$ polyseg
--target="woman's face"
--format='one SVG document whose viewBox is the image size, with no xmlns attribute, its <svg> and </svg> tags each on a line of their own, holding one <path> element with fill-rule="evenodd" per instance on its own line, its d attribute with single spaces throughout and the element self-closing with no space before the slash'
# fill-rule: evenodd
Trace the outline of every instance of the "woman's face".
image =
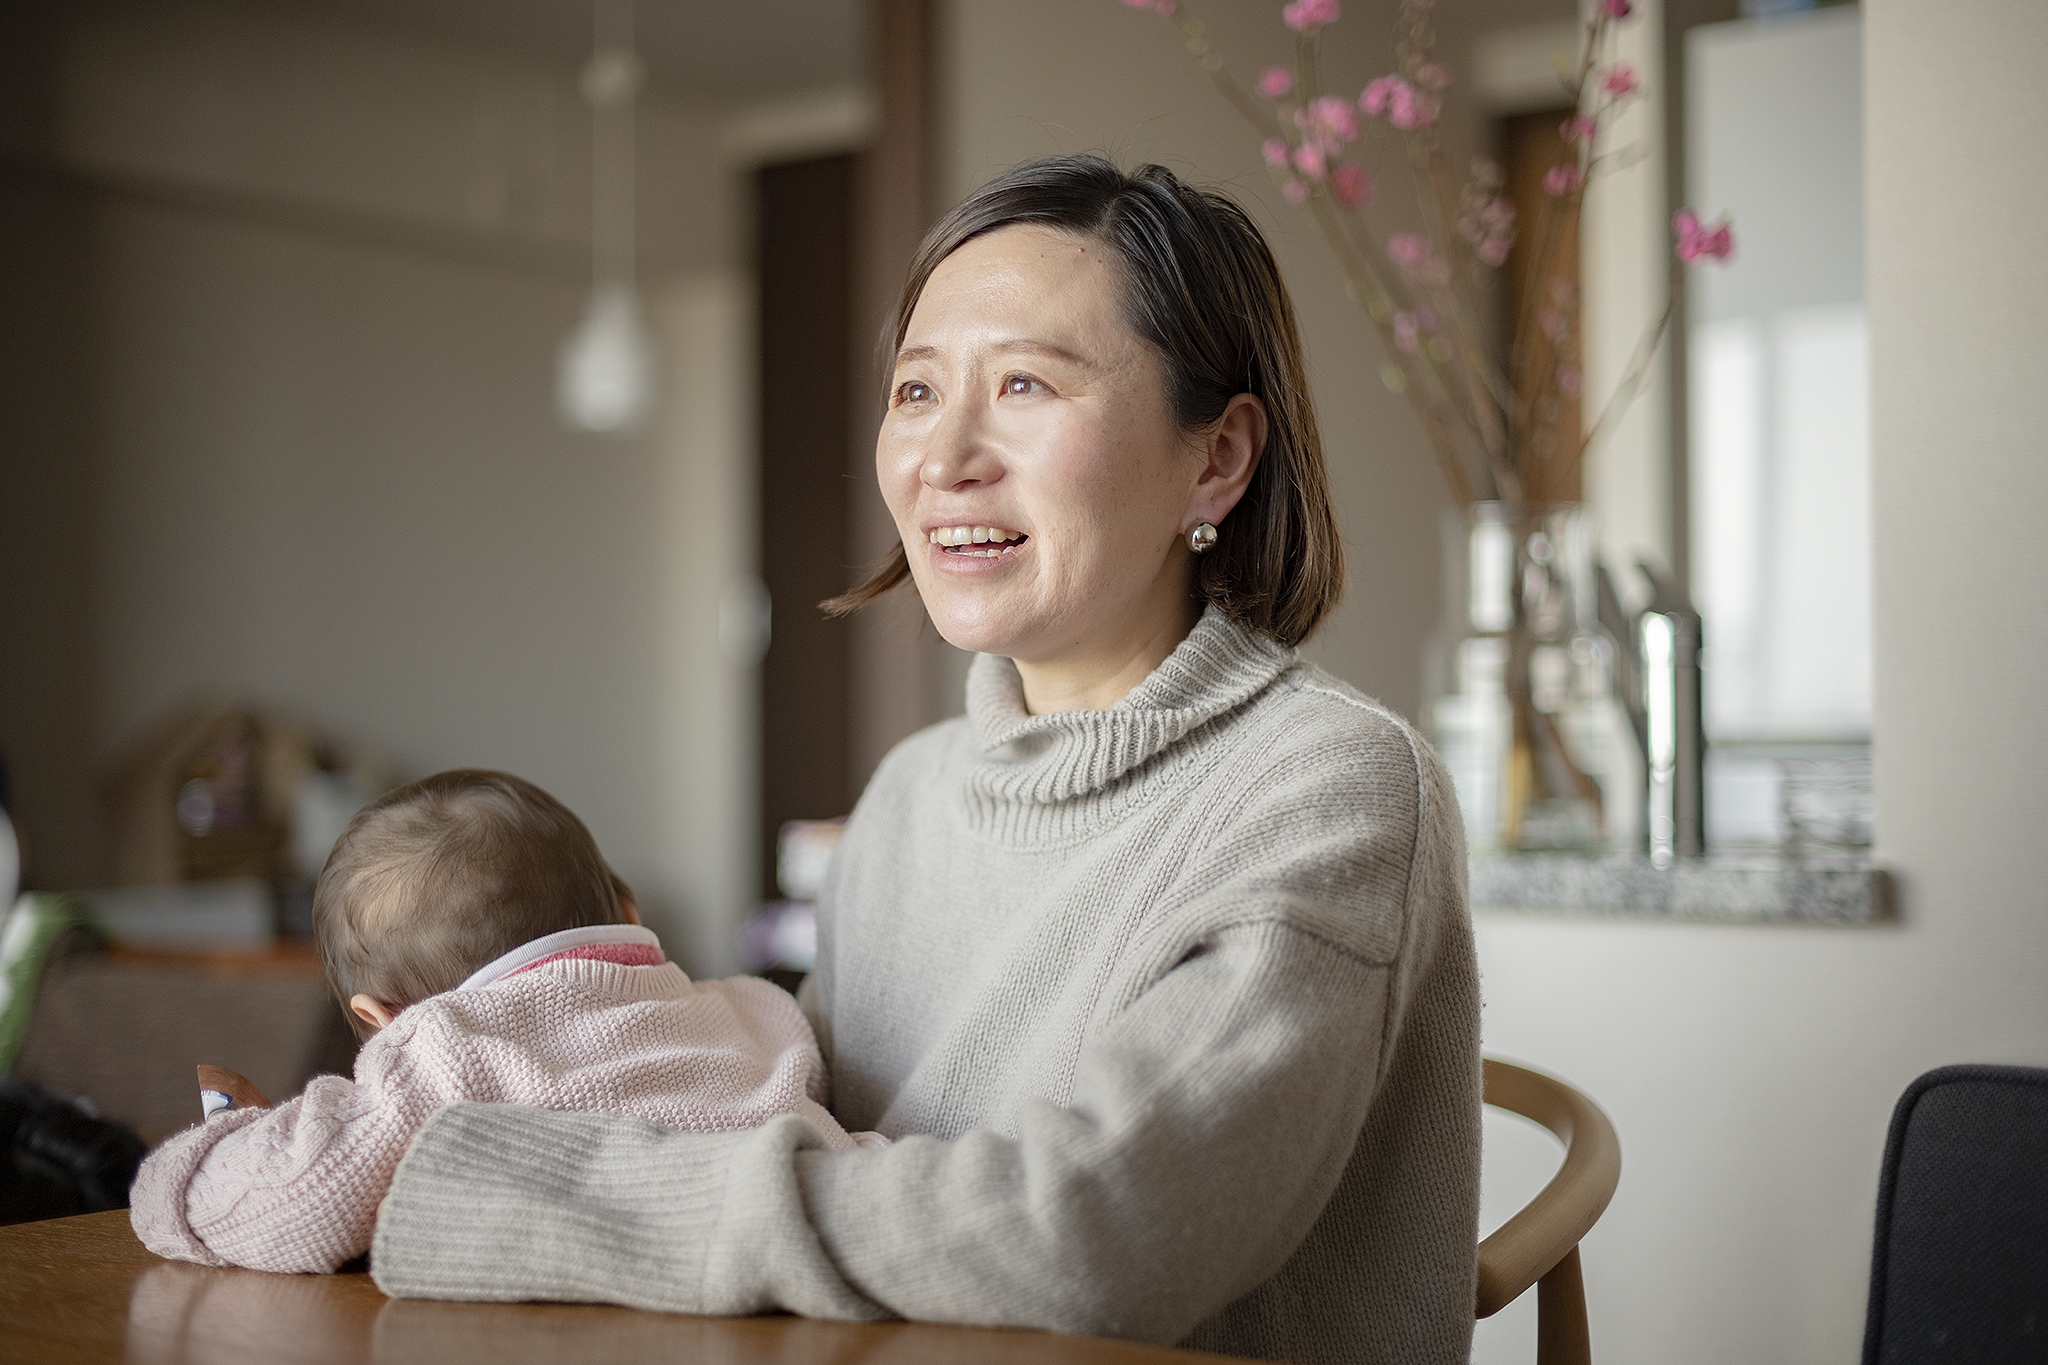
<svg viewBox="0 0 2048 1365">
<path fill-rule="evenodd" d="M 876 443 L 880 486 L 903 539 L 917 588 L 940 633 L 956 647 L 1042 664 L 1099 660 L 1112 667 L 1166 634 L 1176 642 L 1192 624 L 1190 557 L 1183 538 L 1197 520 L 1223 517 L 1207 505 L 1204 451 L 1179 432 L 1167 402 L 1162 359 L 1123 321 L 1119 268 L 1093 240 L 1019 225 L 970 241 L 941 262 L 925 286 L 897 356 L 889 405 Z"/>
</svg>

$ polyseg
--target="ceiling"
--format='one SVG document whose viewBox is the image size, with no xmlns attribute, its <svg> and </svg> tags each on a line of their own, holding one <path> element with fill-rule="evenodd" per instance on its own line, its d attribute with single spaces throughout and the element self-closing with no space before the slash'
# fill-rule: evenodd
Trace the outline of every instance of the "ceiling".
<svg viewBox="0 0 2048 1365">
<path fill-rule="evenodd" d="M 651 80 L 683 98 L 710 103 L 738 103 L 846 85 L 863 79 L 866 3 L 855 0 L 637 0 L 637 45 Z M 573 66 L 590 53 L 593 35 L 593 0 L 306 0 L 309 8 L 501 47 Z"/>
</svg>

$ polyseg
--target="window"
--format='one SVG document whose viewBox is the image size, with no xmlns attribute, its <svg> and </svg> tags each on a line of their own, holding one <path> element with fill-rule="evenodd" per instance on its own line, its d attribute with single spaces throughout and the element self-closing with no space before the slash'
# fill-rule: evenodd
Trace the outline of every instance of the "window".
<svg viewBox="0 0 2048 1365">
<path fill-rule="evenodd" d="M 1848 7 L 1704 26 L 1687 33 L 1687 199 L 1707 214 L 1734 211 L 1738 254 L 1727 269 L 1688 272 L 1691 589 L 1705 621 L 1708 840 L 1713 848 L 1780 842 L 1793 832 L 1843 846 L 1868 841 L 1868 762 L 1872 694 L 1869 373 L 1863 278 L 1860 12 Z"/>
</svg>

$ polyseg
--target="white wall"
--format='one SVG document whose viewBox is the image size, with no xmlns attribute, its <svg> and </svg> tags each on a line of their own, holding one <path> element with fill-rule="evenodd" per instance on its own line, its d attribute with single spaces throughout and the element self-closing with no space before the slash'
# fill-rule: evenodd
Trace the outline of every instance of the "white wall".
<svg viewBox="0 0 2048 1365">
<path fill-rule="evenodd" d="M 1656 1362 L 1853 1360 L 1860 1344 L 1877 1169 L 1891 1104 L 1913 1075 L 1950 1061 L 2048 1063 L 2048 840 L 2041 677 L 2048 671 L 2048 558 L 2039 529 L 2048 508 L 2048 404 L 2038 377 L 2048 358 L 2038 319 L 2048 310 L 2048 278 L 2030 229 L 2048 210 L 2038 151 L 2048 133 L 2048 92 L 2036 77 L 2048 49 L 2048 11 L 2019 0 L 1963 0 L 1943 5 L 1865 0 L 1865 114 L 1876 570 L 1878 853 L 1900 876 L 1899 922 L 1867 930 L 1602 924 L 1492 918 L 1481 921 L 1488 1046 L 1550 1067 L 1589 1088 L 1617 1120 L 1626 1153 L 1621 1192 L 1585 1248 L 1595 1346 L 1609 1359 Z"/>
<path fill-rule="evenodd" d="M 752 875 L 755 816 L 751 664 L 721 654 L 716 609 L 724 584 L 753 563 L 751 296 L 739 254 L 743 185 L 721 156 L 718 118 L 656 95 L 642 109 L 642 278 L 664 351 L 669 405 L 644 436 L 624 440 L 566 433 L 552 414 L 554 358 L 587 290 L 588 120 L 569 69 L 405 33 L 315 19 L 307 11 L 186 5 L 84 10 L 62 33 L 53 145 L 38 153 L 84 195 L 89 317 L 86 543 L 43 547 L 89 589 L 74 625 L 87 661 L 81 762 L 97 772 L 167 710 L 198 699 L 249 700 L 384 753 L 406 777 L 459 765 L 503 767 L 538 781 L 579 812 L 686 963 L 730 970 Z M 17 793 L 47 825 L 50 793 L 70 826 L 97 818 L 76 784 Z M 101 875 L 88 840 L 43 864 L 44 880 L 71 884 Z"/>
</svg>

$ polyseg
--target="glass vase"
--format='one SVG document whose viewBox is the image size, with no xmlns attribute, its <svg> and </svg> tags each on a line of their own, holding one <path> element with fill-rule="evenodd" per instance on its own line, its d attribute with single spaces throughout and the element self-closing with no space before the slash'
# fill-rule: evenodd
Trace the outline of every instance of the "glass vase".
<svg viewBox="0 0 2048 1365">
<path fill-rule="evenodd" d="M 1616 686 L 1617 641 L 1601 623 L 1591 520 L 1578 503 L 1517 507 L 1487 502 L 1445 519 L 1443 567 L 1443 616 L 1426 658 L 1424 680 L 1435 740 L 1456 785 L 1469 848 L 1475 854 L 1527 851 L 1567 851 L 1591 855 L 1634 852 L 1642 840 L 1642 762 Z"/>
</svg>

